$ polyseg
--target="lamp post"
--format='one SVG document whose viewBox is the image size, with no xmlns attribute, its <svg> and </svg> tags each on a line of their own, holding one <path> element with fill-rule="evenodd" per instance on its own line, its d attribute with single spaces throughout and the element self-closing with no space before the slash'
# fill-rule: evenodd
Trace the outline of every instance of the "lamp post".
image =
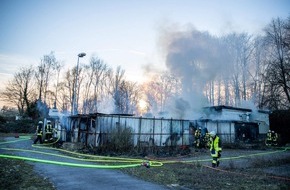
<svg viewBox="0 0 290 190">
<path fill-rule="evenodd" d="M 78 56 L 77 65 L 75 77 L 75 82 L 73 90 L 73 100 L 72 111 L 72 115 L 73 115 L 77 114 L 78 110 L 77 112 L 78 108 L 76 94 L 78 83 L 78 78 L 79 62 L 79 58 L 81 58 L 87 55 L 85 54 L 87 53 L 79 53 Z"/>
</svg>

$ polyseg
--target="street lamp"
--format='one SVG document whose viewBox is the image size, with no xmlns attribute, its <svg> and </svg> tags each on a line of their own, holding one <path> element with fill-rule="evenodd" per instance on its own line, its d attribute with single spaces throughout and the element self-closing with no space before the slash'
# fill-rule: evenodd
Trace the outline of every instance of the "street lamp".
<svg viewBox="0 0 290 190">
<path fill-rule="evenodd" d="M 72 115 L 74 115 L 78 113 L 78 107 L 76 95 L 77 94 L 76 92 L 78 84 L 78 78 L 79 62 L 79 58 L 81 58 L 87 55 L 85 54 L 87 53 L 80 53 L 78 54 L 77 67 L 75 77 L 75 82 L 73 90 L 73 100 L 72 111 Z"/>
</svg>

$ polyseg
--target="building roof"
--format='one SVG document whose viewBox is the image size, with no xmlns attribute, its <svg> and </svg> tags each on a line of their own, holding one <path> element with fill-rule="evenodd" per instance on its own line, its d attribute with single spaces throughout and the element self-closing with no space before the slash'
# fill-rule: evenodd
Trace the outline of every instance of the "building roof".
<svg viewBox="0 0 290 190">
<path fill-rule="evenodd" d="M 76 118 L 85 117 L 83 118 L 87 117 L 100 116 L 106 116 L 104 115 L 109 116 L 135 116 L 132 114 L 109 114 L 97 112 L 96 113 L 84 114 L 80 114 L 68 116 L 71 118 Z"/>
<path fill-rule="evenodd" d="M 221 111 L 223 109 L 228 109 L 241 111 L 252 112 L 252 110 L 250 109 L 245 108 L 241 108 L 229 106 L 219 105 L 221 106 L 214 106 L 204 107 L 204 109 L 214 109 L 216 111 Z"/>
<path fill-rule="evenodd" d="M 255 124 L 259 121 L 242 121 L 238 120 L 226 119 L 220 119 L 222 120 L 216 119 L 199 119 L 195 121 L 204 122 L 210 122 L 225 123 L 247 123 L 251 124 L 255 123 Z"/>
</svg>

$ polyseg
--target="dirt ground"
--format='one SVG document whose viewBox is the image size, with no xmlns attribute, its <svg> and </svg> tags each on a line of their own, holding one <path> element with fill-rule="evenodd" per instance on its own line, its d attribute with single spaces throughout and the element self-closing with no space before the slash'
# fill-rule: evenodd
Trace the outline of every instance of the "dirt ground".
<svg viewBox="0 0 290 190">
<path fill-rule="evenodd" d="M 290 150 L 285 151 L 285 148 L 274 148 L 265 150 L 257 150 L 249 149 L 245 150 L 237 149 L 223 149 L 220 168 L 211 168 L 211 158 L 207 150 L 202 150 L 196 151 L 192 149 L 190 155 L 179 155 L 172 157 L 157 157 L 153 155 L 149 155 L 143 160 L 159 160 L 163 162 L 163 166 L 159 167 L 150 167 L 148 168 L 143 166 L 132 168 L 121 169 L 121 171 L 128 174 L 144 180 L 163 185 L 171 189 L 247 189 L 270 190 L 281 189 L 290 189 Z M 51 190 L 56 188 L 47 178 L 37 175 L 34 171 L 30 163 L 16 160 L 11 160 L 0 158 L 0 179 L 1 189 L 40 189 Z"/>
</svg>

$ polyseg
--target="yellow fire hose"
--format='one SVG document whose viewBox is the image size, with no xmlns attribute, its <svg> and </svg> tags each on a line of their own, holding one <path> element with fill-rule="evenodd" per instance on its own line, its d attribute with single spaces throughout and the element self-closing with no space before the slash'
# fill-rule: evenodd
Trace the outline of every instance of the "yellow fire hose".
<svg viewBox="0 0 290 190">
<path fill-rule="evenodd" d="M 14 151 L 18 151 L 34 153 L 53 156 L 58 157 L 66 158 L 81 161 L 91 162 L 106 163 L 110 163 L 110 165 L 106 164 L 82 164 L 67 162 L 54 161 L 27 157 L 2 154 L 0 154 L 0 158 L 18 159 L 21 160 L 37 162 L 51 164 L 61 165 L 65 166 L 84 167 L 89 168 L 116 169 L 121 168 L 136 167 L 142 165 L 153 167 L 162 166 L 162 162 L 154 161 L 146 161 L 142 159 L 121 158 L 119 157 L 100 156 L 84 154 L 74 152 L 66 150 L 48 147 L 47 146 L 55 144 L 59 140 L 59 136 L 55 142 L 45 144 L 37 145 L 32 145 L 32 147 L 37 148 L 44 149 L 48 149 L 65 152 L 66 153 L 71 154 L 78 157 L 68 156 L 60 154 L 51 153 L 39 151 L 23 149 L 11 148 L 0 148 L 4 150 Z M 21 141 L 31 139 L 28 137 L 20 137 L 19 139 L 5 142 L 1 142 L 0 145 L 5 144 L 11 143 L 15 143 Z M 79 157 L 83 157 L 85 158 L 77 158 Z"/>
<path fill-rule="evenodd" d="M 22 149 L 10 148 L 0 148 L 4 150 L 28 152 L 36 154 L 40 154 L 52 156 L 65 158 L 74 160 L 90 162 L 96 162 L 100 164 L 83 164 L 67 162 L 54 161 L 27 157 L 2 154 L 0 154 L 0 158 L 18 159 L 21 160 L 37 162 L 50 164 L 54 164 L 66 166 L 81 167 L 91 168 L 114 169 L 122 168 L 135 167 L 142 165 L 153 167 L 161 166 L 164 164 L 182 163 L 186 163 L 207 162 L 213 159 L 195 159 L 183 161 L 171 160 L 166 161 L 154 160 L 149 160 L 126 158 L 105 156 L 101 156 L 84 154 L 74 152 L 62 149 L 47 147 L 56 143 L 60 139 L 59 138 L 54 142 L 45 144 L 37 145 L 32 145 L 32 147 L 42 149 L 49 149 L 63 152 L 72 156 L 65 155 L 45 152 L 33 150 Z M 229 160 L 238 159 L 256 156 L 260 156 L 269 154 L 273 154 L 283 152 L 289 150 L 289 148 L 284 148 L 284 149 L 267 152 L 257 153 L 253 154 L 222 158 L 219 160 Z M 0 145 L 11 143 L 14 143 L 25 140 L 29 140 L 31 138 L 28 136 L 21 136 L 19 139 L 11 141 L 4 142 L 0 142 Z"/>
</svg>

